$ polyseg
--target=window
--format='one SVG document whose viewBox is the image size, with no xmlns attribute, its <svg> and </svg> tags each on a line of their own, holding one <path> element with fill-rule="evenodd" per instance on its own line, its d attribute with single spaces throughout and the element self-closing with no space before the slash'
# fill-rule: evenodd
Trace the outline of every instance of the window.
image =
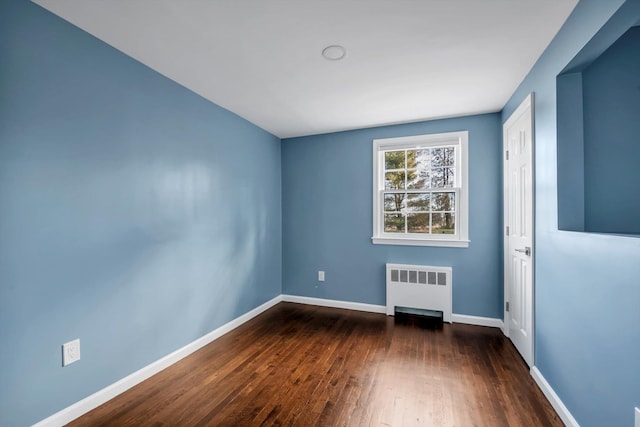
<svg viewBox="0 0 640 427">
<path fill-rule="evenodd" d="M 376 140 L 373 141 L 373 244 L 379 244 L 468 247 L 468 190 L 467 167 L 468 131 Z"/>
</svg>

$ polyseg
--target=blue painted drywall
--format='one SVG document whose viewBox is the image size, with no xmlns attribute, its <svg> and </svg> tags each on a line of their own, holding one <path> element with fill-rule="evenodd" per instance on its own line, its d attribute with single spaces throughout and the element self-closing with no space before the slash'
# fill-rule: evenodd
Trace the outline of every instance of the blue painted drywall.
<svg viewBox="0 0 640 427">
<path fill-rule="evenodd" d="M 453 313 L 502 318 L 501 207 L 501 130 L 498 113 L 476 116 L 342 132 L 283 140 L 282 152 L 283 206 L 283 293 L 380 305 L 385 305 L 385 262 L 453 267 Z M 377 245 L 372 244 L 372 139 L 456 131 L 469 130 L 470 248 L 447 248 Z M 317 282 L 317 270 L 326 271 L 326 281 L 321 284 Z"/>
<path fill-rule="evenodd" d="M 557 150 L 558 178 L 558 226 L 560 230 L 579 231 L 585 231 L 584 212 L 585 208 L 584 173 L 584 140 L 582 75 L 581 71 L 557 76 L 557 94 L 558 146 Z"/>
<path fill-rule="evenodd" d="M 0 426 L 26 426 L 47 417 L 160 358 L 281 293 L 281 140 L 176 84 L 30 2 L 5 0 L 0 6 L 0 288 Z M 62 369 L 61 343 L 81 338 L 82 360 Z"/>
<path fill-rule="evenodd" d="M 640 183 L 640 91 L 640 27 L 634 27 L 628 31 L 619 39 L 601 56 L 583 71 L 584 125 L 584 144 L 585 230 L 597 232 L 640 234 L 640 193 L 637 188 Z"/>
<path fill-rule="evenodd" d="M 502 118 L 504 122 L 529 92 L 535 92 L 536 171 L 536 221 L 535 244 L 536 257 L 535 326 L 535 364 L 581 426 L 633 426 L 633 406 L 640 406 L 640 373 L 638 366 L 640 347 L 640 239 L 621 236 L 559 231 L 557 222 L 556 101 L 556 77 L 580 50 L 603 26 L 624 2 L 620 0 L 581 0 L 566 23 L 504 108 Z M 614 40 L 636 22 L 640 1 L 630 0 L 613 19 L 620 32 Z"/>
</svg>

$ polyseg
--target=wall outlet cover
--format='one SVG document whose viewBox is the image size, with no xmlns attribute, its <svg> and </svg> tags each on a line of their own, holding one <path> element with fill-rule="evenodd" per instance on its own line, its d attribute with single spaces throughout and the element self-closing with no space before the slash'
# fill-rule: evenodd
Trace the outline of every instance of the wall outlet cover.
<svg viewBox="0 0 640 427">
<path fill-rule="evenodd" d="M 640 427 L 640 408 L 636 407 L 635 410 L 635 427 Z"/>
<path fill-rule="evenodd" d="M 325 281 L 325 272 L 323 271 L 318 271 L 318 281 Z"/>
<path fill-rule="evenodd" d="M 62 350 L 62 363 L 64 367 L 74 362 L 80 360 L 80 341 L 81 340 L 77 339 L 64 344 L 63 343 Z"/>
</svg>

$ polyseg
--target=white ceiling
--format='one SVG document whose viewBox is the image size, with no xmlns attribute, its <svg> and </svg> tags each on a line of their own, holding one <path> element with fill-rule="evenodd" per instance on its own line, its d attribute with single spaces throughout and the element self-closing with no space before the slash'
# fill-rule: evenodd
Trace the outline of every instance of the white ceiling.
<svg viewBox="0 0 640 427">
<path fill-rule="evenodd" d="M 282 138 L 389 124 L 499 111 L 526 75 L 576 5 L 578 0 L 145 0 L 34 0 L 40 5 L 191 90 Z M 322 48 L 334 44 L 346 46 L 347 54 L 342 61 L 328 61 L 321 56 Z"/>
</svg>

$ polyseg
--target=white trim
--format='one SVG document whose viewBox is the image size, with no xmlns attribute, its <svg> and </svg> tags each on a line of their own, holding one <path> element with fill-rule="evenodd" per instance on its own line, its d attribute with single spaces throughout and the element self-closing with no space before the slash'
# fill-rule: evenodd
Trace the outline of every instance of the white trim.
<svg viewBox="0 0 640 427">
<path fill-rule="evenodd" d="M 282 301 L 282 295 L 278 295 L 272 299 L 192 342 L 110 385 L 35 424 L 34 427 L 52 427 L 62 426 L 74 420 L 161 371 L 234 329 Z"/>
<path fill-rule="evenodd" d="M 523 115 L 530 106 L 533 112 L 534 92 L 530 92 L 521 103 L 505 122 L 502 128 L 511 126 L 515 122 Z"/>
<path fill-rule="evenodd" d="M 455 323 L 469 324 L 471 325 L 484 326 L 498 328 L 503 330 L 504 326 L 502 319 L 475 316 L 458 314 L 452 314 L 452 321 Z"/>
<path fill-rule="evenodd" d="M 424 246 L 447 247 L 459 247 L 468 248 L 470 241 L 468 240 L 442 240 L 432 239 L 428 240 L 424 239 L 398 238 L 380 237 L 372 237 L 371 239 L 373 244 L 397 245 L 412 246 Z"/>
<path fill-rule="evenodd" d="M 451 141 L 459 138 L 469 131 L 458 131 L 456 132 L 448 132 L 432 134 L 415 135 L 403 137 L 398 137 L 379 139 L 373 141 L 380 150 L 389 150 L 419 148 L 423 148 L 441 145 L 450 145 Z"/>
<path fill-rule="evenodd" d="M 285 302 L 291 302 L 312 305 L 327 307 L 338 308 L 386 314 L 386 306 L 335 300 L 317 298 L 283 294 L 281 299 Z M 481 326 L 485 326 L 498 328 L 504 331 L 504 325 L 502 319 L 465 315 L 457 314 L 452 315 L 452 322 Z"/>
<path fill-rule="evenodd" d="M 566 426 L 571 427 L 579 427 L 578 423 L 549 384 L 535 365 L 530 369 L 530 373 L 536 383 L 557 413 Z"/>
<path fill-rule="evenodd" d="M 326 299 L 282 294 L 282 301 L 319 306 L 345 309 L 385 314 L 386 312 L 386 306 L 361 303 Z"/>
</svg>

